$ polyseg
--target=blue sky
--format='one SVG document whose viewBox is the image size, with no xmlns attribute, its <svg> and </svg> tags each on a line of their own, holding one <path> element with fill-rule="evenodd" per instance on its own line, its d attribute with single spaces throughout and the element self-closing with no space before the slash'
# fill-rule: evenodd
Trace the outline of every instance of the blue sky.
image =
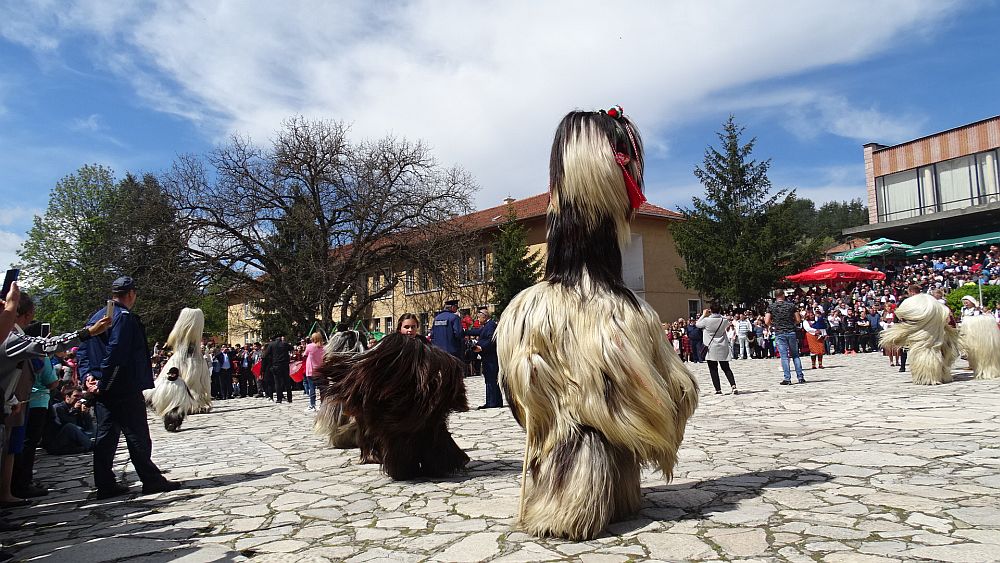
<svg viewBox="0 0 1000 563">
<path fill-rule="evenodd" d="M 691 172 L 730 112 L 758 139 L 756 157 L 773 159 L 771 181 L 819 201 L 865 197 L 861 145 L 869 140 L 891 144 L 999 114 L 1000 58 L 996 37 L 1000 24 L 1000 6 L 996 1 L 766 2 L 637 3 L 612 9 L 604 2 L 465 2 L 438 0 L 399 2 L 211 2 L 207 1 L 141 2 L 83 0 L 76 2 L 0 2 L 0 262 L 10 263 L 34 215 L 45 208 L 52 185 L 84 164 L 101 163 L 118 172 L 162 172 L 179 153 L 203 153 L 236 132 L 265 143 L 284 118 L 297 114 L 348 121 L 357 140 L 391 134 L 427 141 L 441 162 L 466 167 L 480 183 L 477 207 L 497 205 L 504 196 L 524 197 L 545 191 L 552 130 L 565 111 L 621 104 L 637 122 L 647 142 L 647 190 L 650 201 L 673 209 L 701 191 Z"/>
</svg>

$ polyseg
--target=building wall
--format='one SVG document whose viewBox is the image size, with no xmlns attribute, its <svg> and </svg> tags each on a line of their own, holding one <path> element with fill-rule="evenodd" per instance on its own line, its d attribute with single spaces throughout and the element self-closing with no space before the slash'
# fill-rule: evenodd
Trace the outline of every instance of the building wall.
<svg viewBox="0 0 1000 563">
<path fill-rule="evenodd" d="M 870 224 L 925 215 L 997 201 L 996 157 L 995 149 L 1000 148 L 1000 116 L 998 116 L 890 147 L 869 143 L 864 146 L 864 159 Z M 963 175 L 966 168 L 970 169 L 975 181 L 969 195 L 958 194 L 958 185 L 939 182 L 937 175 L 943 168 L 946 176 L 956 169 Z M 888 197 L 892 203 L 887 214 L 880 206 L 889 189 L 879 195 L 879 184 L 887 175 L 898 174 L 884 180 L 888 186 L 897 186 L 899 197 Z M 946 161 L 976 155 L 975 162 L 967 167 L 959 161 Z M 982 168 L 988 172 L 979 170 L 979 161 L 985 159 Z M 912 182 L 914 187 L 912 192 L 906 182 Z"/>
<path fill-rule="evenodd" d="M 698 294 L 684 288 L 677 277 L 675 269 L 683 263 L 668 229 L 672 219 L 658 217 L 638 216 L 632 224 L 633 235 L 642 236 L 643 252 L 642 260 L 643 280 L 642 295 L 664 320 L 688 316 L 688 299 L 699 299 Z M 399 282 L 391 294 L 374 302 L 365 318 L 369 320 L 369 329 L 375 330 L 376 324 L 371 320 L 378 319 L 377 329 L 386 333 L 386 318 L 390 319 L 388 330 L 393 330 L 398 319 L 403 313 L 426 314 L 429 321 L 440 309 L 445 299 L 459 298 L 463 310 L 489 304 L 489 287 L 487 283 L 473 283 L 461 285 L 451 290 L 434 289 L 407 294 L 404 280 Z M 254 316 L 246 314 L 242 296 L 234 296 L 230 301 L 228 313 L 230 341 L 243 343 L 246 334 L 259 335 L 259 324 Z M 529 250 L 537 255 L 544 266 L 546 254 L 545 217 L 534 217 L 521 222 L 526 227 Z M 488 247 L 494 236 L 494 231 L 484 231 L 479 243 Z M 487 271 L 493 269 L 492 252 L 487 254 Z M 335 309 L 332 316 L 334 322 L 339 321 L 339 309 Z M 396 265 L 401 274 L 405 265 Z M 421 326 L 423 332 L 429 327 Z"/>
</svg>

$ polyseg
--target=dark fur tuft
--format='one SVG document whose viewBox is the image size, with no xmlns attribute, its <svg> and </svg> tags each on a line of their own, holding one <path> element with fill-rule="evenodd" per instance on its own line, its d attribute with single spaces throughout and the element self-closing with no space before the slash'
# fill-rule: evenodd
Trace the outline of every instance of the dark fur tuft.
<svg viewBox="0 0 1000 563">
<path fill-rule="evenodd" d="M 469 459 L 454 441 L 447 428 L 448 413 L 468 410 L 463 377 L 463 365 L 452 356 L 418 339 L 398 334 L 389 334 L 376 347 L 363 354 L 349 357 L 329 355 L 316 376 L 323 400 L 343 405 L 343 413 L 356 421 L 362 459 L 379 460 L 384 471 L 393 479 L 402 480 L 420 477 L 441 477 L 465 466 Z"/>
</svg>

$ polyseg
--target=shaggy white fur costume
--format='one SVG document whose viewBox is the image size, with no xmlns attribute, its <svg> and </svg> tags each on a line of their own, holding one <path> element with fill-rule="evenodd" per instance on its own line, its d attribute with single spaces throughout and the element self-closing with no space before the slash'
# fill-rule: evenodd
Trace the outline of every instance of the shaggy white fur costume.
<svg viewBox="0 0 1000 563">
<path fill-rule="evenodd" d="M 965 351 L 967 359 L 976 379 L 995 379 L 1000 378 L 1000 328 L 992 315 L 978 315 L 964 317 L 960 326 L 960 348 Z"/>
<path fill-rule="evenodd" d="M 204 314 L 201 309 L 191 308 L 183 308 L 165 344 L 174 351 L 160 373 L 167 373 L 171 367 L 177 367 L 183 380 L 196 402 L 196 408 L 186 414 L 197 412 L 207 412 L 211 406 L 211 369 L 201 352 L 201 342 L 204 330 Z"/>
<path fill-rule="evenodd" d="M 177 431 L 186 415 L 199 411 L 199 405 L 182 378 L 170 379 L 165 372 L 155 381 L 154 389 L 143 391 L 147 401 L 152 407 L 155 413 L 163 418 L 165 427 L 169 431 Z"/>
<path fill-rule="evenodd" d="M 919 294 L 905 299 L 896 310 L 897 322 L 891 327 L 881 333 L 880 344 L 884 347 L 908 347 L 908 360 L 914 384 L 925 385 L 935 385 L 952 381 L 952 367 L 958 356 L 957 331 L 949 325 L 950 312 L 947 307 L 938 302 L 929 294 Z"/>
<path fill-rule="evenodd" d="M 332 447 L 342 449 L 358 448 L 358 428 L 355 420 L 343 414 L 343 404 L 328 399 L 327 388 L 320 389 L 321 403 L 317 411 L 314 423 L 314 432 L 326 438 Z M 324 363 L 337 361 L 337 358 L 351 357 L 366 351 L 361 333 L 357 331 L 345 330 L 333 334 L 324 348 Z M 362 460 L 367 463 L 375 460 Z"/>
<path fill-rule="evenodd" d="M 670 479 L 687 420 L 699 401 L 697 384 L 664 337 L 657 313 L 627 288 L 622 279 L 621 246 L 630 240 L 629 222 L 633 214 L 626 185 L 631 179 L 641 185 L 642 166 L 641 145 L 631 124 L 618 112 L 570 112 L 557 129 L 550 165 L 551 197 L 547 213 L 548 249 L 545 280 L 517 295 L 501 315 L 496 334 L 502 381 L 513 414 L 527 432 L 519 520 L 529 534 L 584 540 L 597 536 L 612 521 L 626 517 L 641 506 L 640 465 L 648 462 Z"/>
</svg>

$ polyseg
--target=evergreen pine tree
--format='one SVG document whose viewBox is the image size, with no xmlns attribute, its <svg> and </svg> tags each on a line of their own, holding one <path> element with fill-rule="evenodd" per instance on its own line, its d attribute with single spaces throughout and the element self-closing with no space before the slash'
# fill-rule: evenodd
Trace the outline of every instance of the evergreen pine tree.
<svg viewBox="0 0 1000 563">
<path fill-rule="evenodd" d="M 527 231 L 517 220 L 517 216 L 513 206 L 508 205 L 507 216 L 494 240 L 493 249 L 493 261 L 494 273 L 492 285 L 495 308 L 495 317 L 498 318 L 509 303 L 519 292 L 535 284 L 541 276 L 543 270 L 541 262 L 536 254 L 529 254 L 527 243 Z"/>
<path fill-rule="evenodd" d="M 695 168 L 694 174 L 705 187 L 705 198 L 693 197 L 691 207 L 681 209 L 686 219 L 673 224 L 672 232 L 679 252 L 687 266 L 676 270 L 685 286 L 724 303 L 751 306 L 767 295 L 785 276 L 815 261 L 819 256 L 819 240 L 807 237 L 795 215 L 797 206 L 794 191 L 783 190 L 773 191 L 767 173 L 771 163 L 770 159 L 759 162 L 751 158 L 756 138 L 741 145 L 742 128 L 731 115 L 718 134 L 721 145 L 719 151 L 711 146 L 706 149 L 703 165 Z"/>
</svg>

